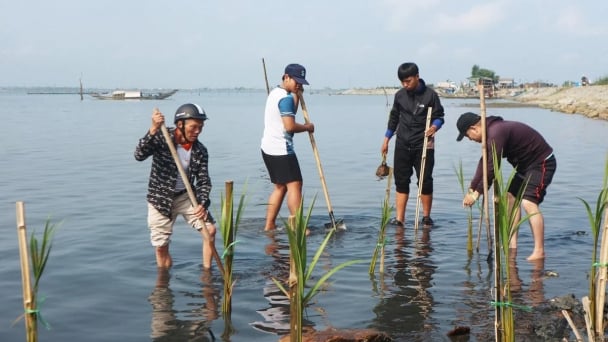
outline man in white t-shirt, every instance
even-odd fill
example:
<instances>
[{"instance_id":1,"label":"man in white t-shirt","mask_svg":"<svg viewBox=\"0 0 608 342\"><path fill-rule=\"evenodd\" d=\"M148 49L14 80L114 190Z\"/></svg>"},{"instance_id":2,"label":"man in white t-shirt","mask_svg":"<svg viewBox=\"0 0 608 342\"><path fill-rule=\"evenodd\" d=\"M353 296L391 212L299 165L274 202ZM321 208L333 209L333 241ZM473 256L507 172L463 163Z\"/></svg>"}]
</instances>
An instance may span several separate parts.
<instances>
[{"instance_id":1,"label":"man in white t-shirt","mask_svg":"<svg viewBox=\"0 0 608 342\"><path fill-rule=\"evenodd\" d=\"M295 215L302 199L302 176L293 144L293 137L295 133L306 132L314 133L314 124L310 123L301 124L296 122L295 117L299 103L298 92L303 90L302 86L310 84L305 80L306 72L304 67L298 64L290 64L286 66L281 85L270 91L266 102L264 124L264 131L261 143L262 156L271 181L275 186L268 199L265 230L272 230L276 228L276 220L284 198L287 193L287 204L291 215Z\"/></svg>"}]
</instances>

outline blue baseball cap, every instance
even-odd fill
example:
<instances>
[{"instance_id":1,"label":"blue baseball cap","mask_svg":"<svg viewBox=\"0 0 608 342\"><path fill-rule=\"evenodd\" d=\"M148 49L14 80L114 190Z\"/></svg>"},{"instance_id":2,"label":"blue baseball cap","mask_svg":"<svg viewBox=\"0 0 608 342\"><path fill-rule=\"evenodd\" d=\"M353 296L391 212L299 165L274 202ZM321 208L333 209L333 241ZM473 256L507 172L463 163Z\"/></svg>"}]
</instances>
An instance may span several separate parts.
<instances>
[{"instance_id":1,"label":"blue baseball cap","mask_svg":"<svg viewBox=\"0 0 608 342\"><path fill-rule=\"evenodd\" d=\"M306 70L302 65L298 64L290 64L286 66L285 70L285 74L289 75L292 78L299 84L309 85L305 78L306 74Z\"/></svg>"}]
</instances>

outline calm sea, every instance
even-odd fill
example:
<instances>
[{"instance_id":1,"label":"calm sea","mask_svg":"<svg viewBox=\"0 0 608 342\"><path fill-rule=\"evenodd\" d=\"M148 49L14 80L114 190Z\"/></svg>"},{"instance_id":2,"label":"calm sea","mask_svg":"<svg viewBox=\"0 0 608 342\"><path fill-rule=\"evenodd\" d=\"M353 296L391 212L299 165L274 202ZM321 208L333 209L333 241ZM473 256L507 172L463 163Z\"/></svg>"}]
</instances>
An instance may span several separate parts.
<instances>
[{"instance_id":1,"label":"calm sea","mask_svg":"<svg viewBox=\"0 0 608 342\"><path fill-rule=\"evenodd\" d=\"M263 233L264 204L271 189L260 154L259 143L263 126L264 92L180 92L165 101L102 101L76 95L28 95L25 90L0 90L1 115L4 131L0 136L0 218L5 237L0 240L0 341L25 341L24 322L12 323L23 311L14 202L25 201L27 232L40 234L47 219L58 224L51 255L40 285L42 315L51 328L40 327L40 341L204 341L222 337L227 325L221 315L222 281L217 270L208 275L201 272L200 243L197 233L178 220L171 248L175 264L169 274L158 274L146 224L146 191L150 161L138 162L132 157L136 142L148 129L153 108L158 107L170 118L181 103L194 102L203 106L210 118L200 138L210 151L210 172L214 184L211 208L216 214L226 180L234 181L235 198L245 191L247 202L237 238L232 323L233 330L226 341L276 341L288 326L288 306L271 278L284 279L288 271L286 232ZM307 307L306 323L317 330L371 328L386 332L398 341L447 340L446 333L457 325L471 326L470 341L486 341L493 332L492 277L484 228L478 250L470 258L466 252L467 212L461 206L462 193L454 169L461 162L468 182L481 152L478 144L468 141L456 143L455 121L462 111L478 111L478 102L445 99L446 125L437 135L433 218L436 222L432 230L413 232L415 201L409 201L405 232L389 226L384 275L378 273L370 279L367 261L339 271ZM578 196L594 204L601 186L608 149L608 122L536 108L488 108L488 113L526 122L541 131L554 148L559 167L542 208L545 215L547 260L541 266L524 261L533 248L528 225L521 228L519 254L515 270L521 282L519 300L528 306L569 292L579 298L587 294L592 242L586 212ZM315 136L335 216L344 220L348 230L332 238L315 270L315 279L330 268L353 259L369 260L375 247L387 182L377 180L374 173L381 160L379 153L388 114L385 96L334 96L318 93L305 95L309 114L316 127ZM325 236L323 227L329 217L308 136L300 133L294 140L304 175L305 207L314 202L309 245L311 256ZM548 270L559 273L559 277L542 277ZM474 240L479 235L474 221Z\"/></svg>"}]
</instances>

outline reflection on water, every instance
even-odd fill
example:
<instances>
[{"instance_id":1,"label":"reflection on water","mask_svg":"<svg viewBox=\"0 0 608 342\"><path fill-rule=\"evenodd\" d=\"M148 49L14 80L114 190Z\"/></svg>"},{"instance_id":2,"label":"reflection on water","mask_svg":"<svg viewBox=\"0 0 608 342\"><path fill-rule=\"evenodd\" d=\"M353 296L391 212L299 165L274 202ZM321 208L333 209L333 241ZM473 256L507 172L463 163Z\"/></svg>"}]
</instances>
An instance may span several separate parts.
<instances>
[{"instance_id":1,"label":"reflection on water","mask_svg":"<svg viewBox=\"0 0 608 342\"><path fill-rule=\"evenodd\" d=\"M187 306L194 306L194 309L186 309L179 311L174 308L175 302L175 296L170 286L170 272L166 269L158 267L156 284L148 299L152 306L151 337L153 341L211 341L215 340L214 335L210 328L210 322L218 318L218 292L212 285L212 278L209 270L203 270L201 278L203 285L201 294L185 293L186 297L191 297L193 300L204 299L205 303L203 305L191 303Z\"/></svg>"},{"instance_id":2,"label":"reflection on water","mask_svg":"<svg viewBox=\"0 0 608 342\"><path fill-rule=\"evenodd\" d=\"M392 260L387 263L388 267L384 274L380 274L383 292L379 302L373 310L376 316L371 325L375 330L391 332L392 337L400 337L423 341L430 340L426 332L432 332L434 324L430 315L433 309L434 301L433 297L429 290L432 286L433 275L436 269L430 256L433 251L430 235L431 229L427 227L418 232L408 229L411 237L406 239L406 229L402 227L396 227L394 236L395 242L395 247ZM386 276L393 276L392 286L386 284Z\"/></svg>"},{"instance_id":3,"label":"reflection on water","mask_svg":"<svg viewBox=\"0 0 608 342\"><path fill-rule=\"evenodd\" d=\"M279 288L273 280L273 278L281 283L288 290L289 266L289 246L287 242L277 238L278 231L268 231L264 233L268 237L269 241L265 248L265 254L272 257L273 261L271 268L262 272L265 282L263 289L263 296L269 302L269 306L255 311L265 319L262 321L256 321L249 324L259 330L280 335L290 334L290 303L289 299ZM304 329L313 326L313 323L303 318L302 323ZM282 234L282 238L287 238L286 234Z\"/></svg>"}]
</instances>

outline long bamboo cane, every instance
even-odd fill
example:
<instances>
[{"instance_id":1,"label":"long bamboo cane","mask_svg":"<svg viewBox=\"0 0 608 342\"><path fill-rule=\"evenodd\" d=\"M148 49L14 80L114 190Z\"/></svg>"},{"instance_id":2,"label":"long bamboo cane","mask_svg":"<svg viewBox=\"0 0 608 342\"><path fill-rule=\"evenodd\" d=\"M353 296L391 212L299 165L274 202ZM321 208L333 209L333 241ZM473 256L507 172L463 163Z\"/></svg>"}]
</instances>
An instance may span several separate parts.
<instances>
[{"instance_id":1,"label":"long bamboo cane","mask_svg":"<svg viewBox=\"0 0 608 342\"><path fill-rule=\"evenodd\" d=\"M198 204L197 200L187 175L181 163L179 156L177 152L173 141L166 126L164 123L161 127L162 132L168 146L172 155L176 165L179 173L182 179L189 197L191 203L193 207L196 207ZM212 253L215 260L223 278L224 276L224 269L222 264L221 259L215 247L214 243L211 243ZM210 236L205 222L201 219L198 219L202 227L201 231L204 237L208 241L210 241ZM158 111L158 107L153 110Z\"/></svg>"},{"instance_id":2,"label":"long bamboo cane","mask_svg":"<svg viewBox=\"0 0 608 342\"><path fill-rule=\"evenodd\" d=\"M329 195L319 154L313 133L309 132L309 136L314 155L322 186L328 210L330 221L331 228L337 229L346 230L346 226L342 219L336 221L333 211ZM299 95L300 106L301 106L304 117L306 123L310 123L310 120L302 92L300 90ZM328 227L327 223L325 227Z\"/></svg>"},{"instance_id":3,"label":"long bamboo cane","mask_svg":"<svg viewBox=\"0 0 608 342\"><path fill-rule=\"evenodd\" d=\"M33 342L37 341L37 323L35 311L36 307L32 293L30 276L29 259L27 243L24 202L18 201L16 205L17 230L18 236L22 283L23 303L25 315L25 325L27 340L29 342Z\"/></svg>"},{"instance_id":4,"label":"long bamboo cane","mask_svg":"<svg viewBox=\"0 0 608 342\"><path fill-rule=\"evenodd\" d=\"M417 231L419 224L419 214L421 201L423 180L424 180L424 176L426 160L428 140L427 132L430 126L432 110L432 107L428 107L424 134L422 154L421 161L421 165L419 171L419 177L417 197L415 216L415 231Z\"/></svg>"},{"instance_id":5,"label":"long bamboo cane","mask_svg":"<svg viewBox=\"0 0 608 342\"><path fill-rule=\"evenodd\" d=\"M489 201L488 192L489 186L487 177L488 175L488 166L487 137L486 114L485 97L483 81L480 78L479 87L478 85L480 96L480 109L481 123L482 135L481 139L483 180L483 209L485 213L487 238L488 238L488 261L492 256L492 238L490 228L490 215L488 215L489 209Z\"/></svg>"},{"instance_id":6,"label":"long bamboo cane","mask_svg":"<svg viewBox=\"0 0 608 342\"><path fill-rule=\"evenodd\" d=\"M270 89L267 75L266 66L264 58L262 58L263 67L264 73L265 82L267 93L267 95L270 91Z\"/></svg>"}]
</instances>

